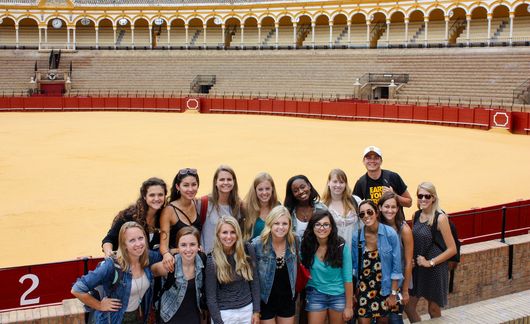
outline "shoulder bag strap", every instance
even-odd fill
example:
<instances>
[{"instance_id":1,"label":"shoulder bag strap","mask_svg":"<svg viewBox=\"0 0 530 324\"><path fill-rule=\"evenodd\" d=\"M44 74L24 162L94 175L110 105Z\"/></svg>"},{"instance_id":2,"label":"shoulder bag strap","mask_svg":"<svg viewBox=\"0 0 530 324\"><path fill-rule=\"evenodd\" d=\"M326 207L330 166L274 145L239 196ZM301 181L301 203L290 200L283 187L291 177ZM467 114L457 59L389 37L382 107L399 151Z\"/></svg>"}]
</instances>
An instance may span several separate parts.
<instances>
[{"instance_id":1,"label":"shoulder bag strap","mask_svg":"<svg viewBox=\"0 0 530 324\"><path fill-rule=\"evenodd\" d=\"M201 225L203 225L205 223L208 206L208 196L206 195L201 197L201 204L200 213Z\"/></svg>"},{"instance_id":2,"label":"shoulder bag strap","mask_svg":"<svg viewBox=\"0 0 530 324\"><path fill-rule=\"evenodd\" d=\"M360 280L360 273L362 258L362 252L361 233L361 228L359 225L358 234L358 240L357 244L358 254L357 275L357 282L361 281Z\"/></svg>"}]
</instances>

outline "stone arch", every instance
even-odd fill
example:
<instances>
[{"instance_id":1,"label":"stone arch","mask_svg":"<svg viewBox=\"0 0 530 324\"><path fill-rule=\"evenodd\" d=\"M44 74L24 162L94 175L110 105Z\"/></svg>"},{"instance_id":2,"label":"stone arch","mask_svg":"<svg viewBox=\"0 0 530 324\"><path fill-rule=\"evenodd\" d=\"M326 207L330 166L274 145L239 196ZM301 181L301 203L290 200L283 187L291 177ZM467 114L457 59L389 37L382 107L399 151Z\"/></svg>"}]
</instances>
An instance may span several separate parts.
<instances>
[{"instance_id":1,"label":"stone arch","mask_svg":"<svg viewBox=\"0 0 530 324\"><path fill-rule=\"evenodd\" d=\"M107 47L109 48L114 46L114 27L119 19L119 18L115 21L111 17L107 16L102 16L98 21L97 25L98 29L97 32L98 42L99 46L103 47ZM122 18L126 18L130 25L130 20L125 17L119 17Z\"/></svg>"},{"instance_id":2,"label":"stone arch","mask_svg":"<svg viewBox=\"0 0 530 324\"><path fill-rule=\"evenodd\" d=\"M51 49L56 49L65 48L68 40L68 24L67 20L65 20L59 15L54 17L50 17L46 19L47 23L47 32L46 30L47 35L46 48ZM62 22L61 28L56 28L53 24L54 20L59 18Z\"/></svg>"},{"instance_id":3,"label":"stone arch","mask_svg":"<svg viewBox=\"0 0 530 324\"><path fill-rule=\"evenodd\" d=\"M16 43L16 32L15 25L16 27L16 22L15 18L7 15L3 15L5 16L0 16L0 32L2 36L0 40L0 45L14 46Z\"/></svg>"},{"instance_id":4,"label":"stone arch","mask_svg":"<svg viewBox=\"0 0 530 324\"><path fill-rule=\"evenodd\" d=\"M19 24L20 24L21 21L24 20L28 19L34 21L37 25L37 26L39 25L41 21L35 16L31 14L25 14L27 15L20 16L16 19L16 23Z\"/></svg>"},{"instance_id":5,"label":"stone arch","mask_svg":"<svg viewBox=\"0 0 530 324\"><path fill-rule=\"evenodd\" d=\"M277 21L275 16L269 13L263 15L258 18L258 23L259 23L263 25L263 21L268 20L268 18L269 18L273 20L273 24L271 25L274 25Z\"/></svg>"},{"instance_id":6,"label":"stone arch","mask_svg":"<svg viewBox=\"0 0 530 324\"><path fill-rule=\"evenodd\" d=\"M35 17L31 15L25 15L27 16L18 17L17 23L19 27L19 47L34 46L38 46L39 38L38 39L39 31L39 20Z\"/></svg>"},{"instance_id":7,"label":"stone arch","mask_svg":"<svg viewBox=\"0 0 530 324\"><path fill-rule=\"evenodd\" d=\"M95 46L96 42L95 32L96 22L97 21L94 17L88 16L79 16L74 20L76 37L75 44L76 42L76 47L88 47ZM88 19L89 23L88 25L83 25L82 22L84 18Z\"/></svg>"},{"instance_id":8,"label":"stone arch","mask_svg":"<svg viewBox=\"0 0 530 324\"><path fill-rule=\"evenodd\" d=\"M68 18L63 15L58 14L54 14L47 17L44 21L45 24L48 25L50 24L52 20L56 19L60 19L63 21L64 25L66 25L70 22Z\"/></svg>"}]
</instances>

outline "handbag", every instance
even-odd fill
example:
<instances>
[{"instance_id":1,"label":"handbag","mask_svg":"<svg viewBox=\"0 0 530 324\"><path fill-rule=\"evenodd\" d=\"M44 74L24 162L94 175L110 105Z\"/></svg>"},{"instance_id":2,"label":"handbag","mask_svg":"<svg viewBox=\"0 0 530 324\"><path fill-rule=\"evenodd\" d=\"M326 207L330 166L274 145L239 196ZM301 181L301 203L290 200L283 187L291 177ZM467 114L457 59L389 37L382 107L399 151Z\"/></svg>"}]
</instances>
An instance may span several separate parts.
<instances>
[{"instance_id":1,"label":"handbag","mask_svg":"<svg viewBox=\"0 0 530 324\"><path fill-rule=\"evenodd\" d=\"M297 268L297 273L295 286L295 290L298 294L299 293L304 290L307 284L307 283L311 277L310 272L302 263L300 260L299 253L298 242L295 241L296 246Z\"/></svg>"}]
</instances>

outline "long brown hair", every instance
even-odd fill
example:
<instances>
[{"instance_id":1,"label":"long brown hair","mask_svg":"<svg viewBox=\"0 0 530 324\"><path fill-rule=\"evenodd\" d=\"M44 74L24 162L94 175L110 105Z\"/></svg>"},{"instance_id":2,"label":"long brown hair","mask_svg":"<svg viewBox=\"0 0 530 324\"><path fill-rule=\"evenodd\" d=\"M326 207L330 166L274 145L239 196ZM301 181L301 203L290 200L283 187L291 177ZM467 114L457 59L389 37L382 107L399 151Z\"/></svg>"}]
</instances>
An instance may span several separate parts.
<instances>
[{"instance_id":1,"label":"long brown hair","mask_svg":"<svg viewBox=\"0 0 530 324\"><path fill-rule=\"evenodd\" d=\"M229 195L228 200L229 205L232 214L235 218L239 217L240 210L241 200L238 193L238 184L235 172L232 168L226 165L222 165L217 168L214 174L213 181L213 185L212 192L210 198L215 208L220 212L219 205L219 192L216 183L219 177L220 172L224 171L230 173L233 178L234 185Z\"/></svg>"},{"instance_id":2,"label":"long brown hair","mask_svg":"<svg viewBox=\"0 0 530 324\"><path fill-rule=\"evenodd\" d=\"M137 200L135 204L131 205L117 214L113 220L112 225L128 216L132 215L132 219L146 230L147 230L147 215L148 207L145 197L149 188L153 186L161 186L164 192L164 195L167 195L167 188L166 183L162 179L155 177L151 177L143 182L140 189L140 195ZM155 217L157 224L162 210L165 206L165 198L164 203L160 209L161 210L156 211Z\"/></svg>"}]
</instances>

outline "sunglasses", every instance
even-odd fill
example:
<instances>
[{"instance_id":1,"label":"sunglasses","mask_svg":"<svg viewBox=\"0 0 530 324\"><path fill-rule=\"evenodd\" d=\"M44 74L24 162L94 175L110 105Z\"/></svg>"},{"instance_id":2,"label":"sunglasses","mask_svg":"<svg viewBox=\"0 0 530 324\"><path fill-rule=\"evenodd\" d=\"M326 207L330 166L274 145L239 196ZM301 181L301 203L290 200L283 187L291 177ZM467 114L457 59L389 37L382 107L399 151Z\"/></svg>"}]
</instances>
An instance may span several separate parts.
<instances>
[{"instance_id":1,"label":"sunglasses","mask_svg":"<svg viewBox=\"0 0 530 324\"><path fill-rule=\"evenodd\" d=\"M425 199L424 198L428 200L432 198L432 195L430 194L419 194L418 193L417 198L421 200L421 199Z\"/></svg>"},{"instance_id":2,"label":"sunglasses","mask_svg":"<svg viewBox=\"0 0 530 324\"><path fill-rule=\"evenodd\" d=\"M197 169L189 168L185 168L178 171L180 172L177 172L181 175L197 175Z\"/></svg>"},{"instance_id":3,"label":"sunglasses","mask_svg":"<svg viewBox=\"0 0 530 324\"><path fill-rule=\"evenodd\" d=\"M368 209L368 210L360 212L358 216L359 216L360 219L362 219L366 216L364 215L373 216L375 213L375 211L371 209Z\"/></svg>"}]
</instances>

